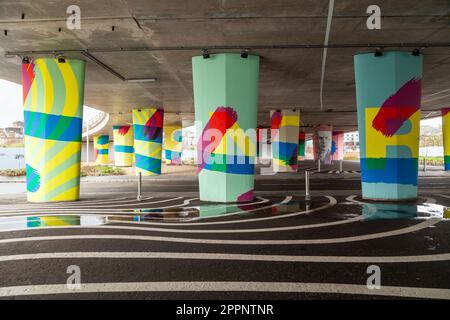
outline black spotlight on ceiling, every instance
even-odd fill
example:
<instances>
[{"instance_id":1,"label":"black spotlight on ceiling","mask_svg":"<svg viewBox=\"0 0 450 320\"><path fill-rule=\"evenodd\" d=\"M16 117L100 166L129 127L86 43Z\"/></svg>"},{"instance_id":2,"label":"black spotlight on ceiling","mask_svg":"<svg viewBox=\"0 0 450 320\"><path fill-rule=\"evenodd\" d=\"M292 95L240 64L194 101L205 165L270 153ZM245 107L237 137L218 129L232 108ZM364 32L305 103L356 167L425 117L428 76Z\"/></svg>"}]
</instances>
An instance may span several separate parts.
<instances>
[{"instance_id":1,"label":"black spotlight on ceiling","mask_svg":"<svg viewBox=\"0 0 450 320\"><path fill-rule=\"evenodd\" d=\"M415 56L420 56L421 52L420 53L420 49L415 49L412 51L412 55Z\"/></svg>"},{"instance_id":2,"label":"black spotlight on ceiling","mask_svg":"<svg viewBox=\"0 0 450 320\"><path fill-rule=\"evenodd\" d=\"M29 64L30 63L30 59L27 57L23 57L22 60L22 64Z\"/></svg>"},{"instance_id":3,"label":"black spotlight on ceiling","mask_svg":"<svg viewBox=\"0 0 450 320\"><path fill-rule=\"evenodd\" d=\"M381 48L377 48L374 54L375 57L379 57L383 55L382 49Z\"/></svg>"},{"instance_id":4,"label":"black spotlight on ceiling","mask_svg":"<svg viewBox=\"0 0 450 320\"><path fill-rule=\"evenodd\" d=\"M245 49L241 51L241 58L245 58L244 59L248 58L248 49Z\"/></svg>"},{"instance_id":5,"label":"black spotlight on ceiling","mask_svg":"<svg viewBox=\"0 0 450 320\"><path fill-rule=\"evenodd\" d=\"M209 59L210 57L210 55L207 49L203 49L203 53L202 54L204 59Z\"/></svg>"},{"instance_id":6,"label":"black spotlight on ceiling","mask_svg":"<svg viewBox=\"0 0 450 320\"><path fill-rule=\"evenodd\" d=\"M66 59L63 54L59 53L55 55L58 62L59 63L65 63L66 61Z\"/></svg>"}]
</instances>

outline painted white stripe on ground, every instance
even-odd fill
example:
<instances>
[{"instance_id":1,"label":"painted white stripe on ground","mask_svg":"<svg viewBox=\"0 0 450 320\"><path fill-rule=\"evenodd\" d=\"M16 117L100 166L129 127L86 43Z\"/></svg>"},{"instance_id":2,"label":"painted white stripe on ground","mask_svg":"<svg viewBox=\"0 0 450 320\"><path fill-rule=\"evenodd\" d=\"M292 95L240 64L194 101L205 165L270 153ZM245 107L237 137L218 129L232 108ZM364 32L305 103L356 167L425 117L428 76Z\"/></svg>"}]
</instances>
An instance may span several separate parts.
<instances>
[{"instance_id":1,"label":"painted white stripe on ground","mask_svg":"<svg viewBox=\"0 0 450 320\"><path fill-rule=\"evenodd\" d=\"M446 261L450 260L450 253L429 255L401 256L304 256L282 255L262 255L240 254L212 253L192 252L188 253L184 252L56 252L54 253L48 253L26 254L0 256L0 262L49 259L172 259L205 260L222 260L245 261L285 262L320 263L404 263L433 262Z\"/></svg>"},{"instance_id":2,"label":"painted white stripe on ground","mask_svg":"<svg viewBox=\"0 0 450 320\"><path fill-rule=\"evenodd\" d=\"M444 289L409 287L383 286L379 289L370 290L364 285L325 283L272 282L239 282L207 281L190 281L164 282L129 282L95 283L85 283L81 284L81 288L77 290L70 290L66 284L34 285L6 287L0 288L0 297L60 294L99 293L114 292L114 293L127 292L260 292L283 293L320 293L343 294L378 296L389 296L419 298L444 299L450 299L450 289Z\"/></svg>"},{"instance_id":3,"label":"painted white stripe on ground","mask_svg":"<svg viewBox=\"0 0 450 320\"><path fill-rule=\"evenodd\" d=\"M348 237L321 239L307 239L285 240L241 240L219 239L206 239L184 238L171 237L149 236L127 235L78 235L56 236L45 236L35 237L15 238L1 239L0 244L4 244L28 242L67 240L94 240L92 239L123 240L154 241L184 243L209 244L230 245L296 245L328 244L345 243L377 239L401 235L422 230L438 223L440 219L434 218L430 218L412 226L384 232L362 235ZM122 229L121 227L115 226L103 226L99 227L84 227L84 229ZM73 227L64 227L64 229L69 229Z\"/></svg>"},{"instance_id":4,"label":"painted white stripe on ground","mask_svg":"<svg viewBox=\"0 0 450 320\"><path fill-rule=\"evenodd\" d=\"M129 213L133 213L133 211L122 211L125 209L104 209L94 208L96 209L90 208L69 208L65 209L55 208L48 208L42 207L39 209L44 209L48 212L68 212L66 211L75 212L91 212L95 210L97 212L108 212L115 211ZM178 204L169 206L162 207L140 208L134 208L129 210L137 209L142 210L147 210L162 209L180 207L188 205L191 202L200 198L191 198L186 200L182 204ZM21 213L36 212L36 209L20 209L14 210L8 209L10 210L0 210L0 213L6 213L17 212ZM147 204L152 204L166 202L180 200L184 197L178 197L152 202Z\"/></svg>"}]
</instances>

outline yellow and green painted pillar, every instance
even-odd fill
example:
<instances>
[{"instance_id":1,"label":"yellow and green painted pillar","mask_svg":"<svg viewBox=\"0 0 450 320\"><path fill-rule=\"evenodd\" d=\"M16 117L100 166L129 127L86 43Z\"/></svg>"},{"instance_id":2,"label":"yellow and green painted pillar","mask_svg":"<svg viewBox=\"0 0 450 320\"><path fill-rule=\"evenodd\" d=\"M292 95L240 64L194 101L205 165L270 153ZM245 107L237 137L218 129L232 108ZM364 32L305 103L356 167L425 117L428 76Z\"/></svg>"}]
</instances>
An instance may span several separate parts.
<instances>
[{"instance_id":1,"label":"yellow and green painted pillar","mask_svg":"<svg viewBox=\"0 0 450 320\"><path fill-rule=\"evenodd\" d=\"M211 54L209 58L205 59L201 56L192 57L196 129L199 136L198 144L197 169L199 179L200 199L205 201L224 202L242 202L254 200L254 167L256 152L256 135L258 95L259 56L250 55L246 58L242 58L239 54L225 53L227 54Z\"/></svg>"},{"instance_id":2,"label":"yellow and green painted pillar","mask_svg":"<svg viewBox=\"0 0 450 320\"><path fill-rule=\"evenodd\" d=\"M354 56L360 150L362 193L363 198L381 200L401 200L417 198L418 166L421 93L422 63L422 55L413 55L409 52L392 51L384 53L380 56L376 56L372 53L359 54Z\"/></svg>"},{"instance_id":3,"label":"yellow and green painted pillar","mask_svg":"<svg viewBox=\"0 0 450 320\"><path fill-rule=\"evenodd\" d=\"M162 139L163 138L163 133L164 111L155 107L156 108L140 109L132 109L133 124L134 142L136 174L140 172L145 176L161 174Z\"/></svg>"},{"instance_id":4,"label":"yellow and green painted pillar","mask_svg":"<svg viewBox=\"0 0 450 320\"><path fill-rule=\"evenodd\" d=\"M442 123L443 137L444 159L444 165L445 171L450 171L450 107L442 109Z\"/></svg>"},{"instance_id":5,"label":"yellow and green painted pillar","mask_svg":"<svg viewBox=\"0 0 450 320\"><path fill-rule=\"evenodd\" d=\"M58 59L40 58L31 62L22 64L22 73L24 116L26 170L27 188L27 200L33 202L75 201L79 199L82 123L84 94L85 62L81 60L67 59L63 62L58 62Z\"/></svg>"},{"instance_id":6,"label":"yellow and green painted pillar","mask_svg":"<svg viewBox=\"0 0 450 320\"><path fill-rule=\"evenodd\" d=\"M99 165L108 165L109 163L109 135L96 135L98 136L94 136L94 145L95 159L95 163Z\"/></svg>"},{"instance_id":7,"label":"yellow and green painted pillar","mask_svg":"<svg viewBox=\"0 0 450 320\"><path fill-rule=\"evenodd\" d=\"M134 143L133 130L132 126L128 125L113 125L114 150L114 156L115 166L124 167L130 167L133 165L134 151Z\"/></svg>"},{"instance_id":8,"label":"yellow and green painted pillar","mask_svg":"<svg viewBox=\"0 0 450 320\"><path fill-rule=\"evenodd\" d=\"M300 111L298 110L287 109L285 110L281 110L271 111L271 128L272 150L272 163L274 172L297 172L298 168L298 158Z\"/></svg>"},{"instance_id":9,"label":"yellow and green painted pillar","mask_svg":"<svg viewBox=\"0 0 450 320\"><path fill-rule=\"evenodd\" d=\"M164 140L165 160L166 164L171 165L182 165L182 158L181 160L182 153L182 124L172 124L170 125L164 125Z\"/></svg>"}]
</instances>

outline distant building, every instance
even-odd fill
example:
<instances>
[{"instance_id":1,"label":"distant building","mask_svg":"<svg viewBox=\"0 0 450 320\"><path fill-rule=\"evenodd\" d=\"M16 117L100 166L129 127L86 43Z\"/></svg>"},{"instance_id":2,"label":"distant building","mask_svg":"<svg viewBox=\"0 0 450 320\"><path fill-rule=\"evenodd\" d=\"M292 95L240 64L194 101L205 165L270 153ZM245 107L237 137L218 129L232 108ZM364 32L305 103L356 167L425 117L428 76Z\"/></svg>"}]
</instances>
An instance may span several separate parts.
<instances>
[{"instance_id":1,"label":"distant building","mask_svg":"<svg viewBox=\"0 0 450 320\"><path fill-rule=\"evenodd\" d=\"M2 128L0 128L0 144L4 144L6 145L10 144L23 143L24 133L24 129L23 122L21 121L15 121L17 122L13 122L13 125L8 127Z\"/></svg>"}]
</instances>

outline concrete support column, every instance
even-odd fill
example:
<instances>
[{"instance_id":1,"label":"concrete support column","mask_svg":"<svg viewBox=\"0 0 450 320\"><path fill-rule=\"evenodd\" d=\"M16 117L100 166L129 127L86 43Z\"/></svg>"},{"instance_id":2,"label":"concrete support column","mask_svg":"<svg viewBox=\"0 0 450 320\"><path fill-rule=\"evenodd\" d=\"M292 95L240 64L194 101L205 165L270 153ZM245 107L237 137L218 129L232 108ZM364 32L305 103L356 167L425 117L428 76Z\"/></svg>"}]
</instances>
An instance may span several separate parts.
<instances>
[{"instance_id":1,"label":"concrete support column","mask_svg":"<svg viewBox=\"0 0 450 320\"><path fill-rule=\"evenodd\" d=\"M241 202L253 200L254 180L254 166L256 151L256 135L259 66L259 57L251 55L244 59L238 54L225 53L227 54L215 54L206 59L201 56L192 58L195 113L197 132L199 136L197 156L200 193L200 199L206 201L229 202Z\"/></svg>"},{"instance_id":2,"label":"concrete support column","mask_svg":"<svg viewBox=\"0 0 450 320\"><path fill-rule=\"evenodd\" d=\"M22 68L22 76L24 107L25 151L26 162L27 200L33 202L72 201L79 199L82 123L84 94L85 62L80 60L66 59L64 63L59 63L57 59L40 58L30 63L23 63Z\"/></svg>"},{"instance_id":3,"label":"concrete support column","mask_svg":"<svg viewBox=\"0 0 450 320\"><path fill-rule=\"evenodd\" d=\"M163 133L164 111L156 108L152 108L148 109L132 109L133 122L134 142L136 173L137 175L140 171L143 176L156 175L161 174L162 139L163 138Z\"/></svg>"},{"instance_id":4,"label":"concrete support column","mask_svg":"<svg viewBox=\"0 0 450 320\"><path fill-rule=\"evenodd\" d=\"M281 110L271 111L271 128L272 150L272 160L274 172L296 172L298 169L298 142L300 118L300 110L285 109L287 110Z\"/></svg>"},{"instance_id":5,"label":"concrete support column","mask_svg":"<svg viewBox=\"0 0 450 320\"><path fill-rule=\"evenodd\" d=\"M134 147L133 130L132 126L128 125L117 125L113 126L114 148L114 156L115 166L124 167L130 167L133 165L134 151Z\"/></svg>"},{"instance_id":6,"label":"concrete support column","mask_svg":"<svg viewBox=\"0 0 450 320\"><path fill-rule=\"evenodd\" d=\"M442 124L443 136L444 158L444 165L445 171L450 171L450 107L442 109Z\"/></svg>"},{"instance_id":7,"label":"concrete support column","mask_svg":"<svg viewBox=\"0 0 450 320\"><path fill-rule=\"evenodd\" d=\"M336 161L343 160L344 152L344 132L338 131L333 131L332 136L332 146L331 150L332 160Z\"/></svg>"},{"instance_id":8,"label":"concrete support column","mask_svg":"<svg viewBox=\"0 0 450 320\"><path fill-rule=\"evenodd\" d=\"M314 160L320 160L322 164L331 164L332 156L332 131L333 127L330 125L320 125L315 128L313 138L313 142Z\"/></svg>"},{"instance_id":9,"label":"concrete support column","mask_svg":"<svg viewBox=\"0 0 450 320\"><path fill-rule=\"evenodd\" d=\"M165 160L166 164L171 165L182 165L182 150L183 144L182 127L181 123L179 124L164 125L164 140Z\"/></svg>"},{"instance_id":10,"label":"concrete support column","mask_svg":"<svg viewBox=\"0 0 450 320\"><path fill-rule=\"evenodd\" d=\"M109 135L95 135L93 139L94 145L95 159L95 163L99 165L108 165L109 163Z\"/></svg>"},{"instance_id":11,"label":"concrete support column","mask_svg":"<svg viewBox=\"0 0 450 320\"><path fill-rule=\"evenodd\" d=\"M298 157L300 157L302 159L306 158L305 157L305 147L306 133L301 131L299 132L298 145Z\"/></svg>"},{"instance_id":12,"label":"concrete support column","mask_svg":"<svg viewBox=\"0 0 450 320\"><path fill-rule=\"evenodd\" d=\"M408 52L387 52L378 57L371 53L361 54L354 56L356 90L360 147L362 194L364 199L400 200L417 198L418 164L420 117L422 65L422 55L415 56Z\"/></svg>"}]
</instances>

